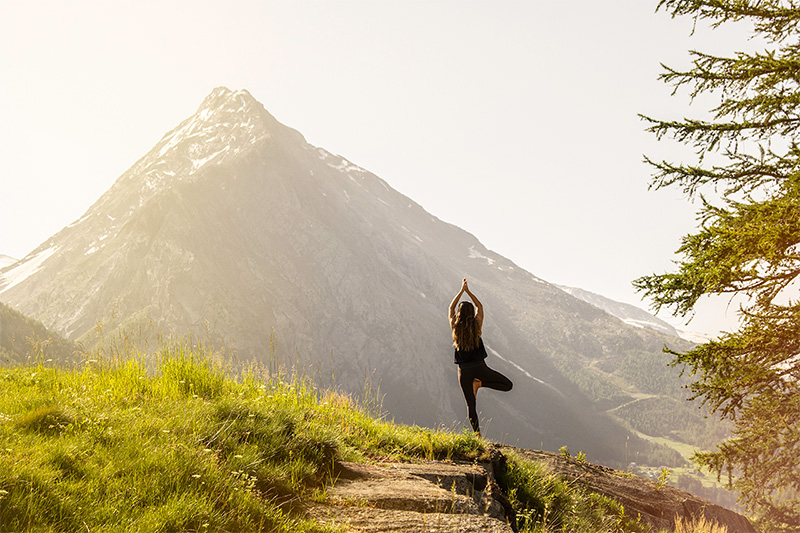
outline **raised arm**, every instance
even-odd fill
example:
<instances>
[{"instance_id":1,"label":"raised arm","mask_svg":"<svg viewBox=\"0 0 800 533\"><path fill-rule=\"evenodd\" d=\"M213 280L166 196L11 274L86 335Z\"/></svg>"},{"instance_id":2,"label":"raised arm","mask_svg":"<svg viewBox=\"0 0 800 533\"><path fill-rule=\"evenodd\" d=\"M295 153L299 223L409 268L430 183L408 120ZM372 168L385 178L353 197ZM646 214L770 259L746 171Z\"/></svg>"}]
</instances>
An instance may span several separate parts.
<instances>
[{"instance_id":1,"label":"raised arm","mask_svg":"<svg viewBox=\"0 0 800 533\"><path fill-rule=\"evenodd\" d=\"M462 295L466 289L466 278L464 278L461 289L460 290L451 303L449 309L449 321L452 329L454 324L456 311L456 307Z\"/></svg>"},{"instance_id":2,"label":"raised arm","mask_svg":"<svg viewBox=\"0 0 800 533\"><path fill-rule=\"evenodd\" d=\"M481 303L478 299L469 289L467 285L466 279L464 279L463 284L462 290L468 295L475 305L476 309L476 320L478 323L479 327L481 327L484 319L484 311L483 307Z\"/></svg>"}]
</instances>

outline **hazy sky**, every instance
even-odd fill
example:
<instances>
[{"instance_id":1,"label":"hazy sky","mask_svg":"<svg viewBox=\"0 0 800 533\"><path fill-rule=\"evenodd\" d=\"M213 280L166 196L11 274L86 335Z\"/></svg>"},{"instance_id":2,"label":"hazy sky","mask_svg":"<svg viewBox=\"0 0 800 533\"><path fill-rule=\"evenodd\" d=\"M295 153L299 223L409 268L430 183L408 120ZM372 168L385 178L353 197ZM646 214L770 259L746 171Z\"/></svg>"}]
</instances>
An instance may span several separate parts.
<instances>
[{"instance_id":1,"label":"hazy sky","mask_svg":"<svg viewBox=\"0 0 800 533\"><path fill-rule=\"evenodd\" d=\"M547 281L580 287L622 301L642 305L630 284L635 277L671 269L680 237L695 228L694 207L676 191L648 191L651 170L642 162L644 153L656 158L676 154L676 146L646 133L638 112L667 119L695 114L684 94L670 97L671 89L657 80L661 62L686 67L689 48L728 54L748 37L745 33L700 31L691 38L692 22L654 12L656 0L543 2L519 1L236 1L4 1L0 16L0 253L21 259L54 233L79 218L110 185L168 131L193 113L214 86L248 90L281 122L300 131L309 142L343 156L373 172L438 217L473 233L488 247ZM696 318L689 329L710 330L723 318L719 311Z\"/></svg>"}]
</instances>

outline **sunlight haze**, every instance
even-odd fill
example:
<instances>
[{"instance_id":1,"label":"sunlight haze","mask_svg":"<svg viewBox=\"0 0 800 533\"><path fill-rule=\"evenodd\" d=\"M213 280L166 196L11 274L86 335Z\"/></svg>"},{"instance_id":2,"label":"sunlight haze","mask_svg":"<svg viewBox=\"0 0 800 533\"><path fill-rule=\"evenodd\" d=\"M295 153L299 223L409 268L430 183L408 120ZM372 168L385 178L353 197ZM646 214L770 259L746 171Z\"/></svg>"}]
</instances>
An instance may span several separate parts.
<instances>
[{"instance_id":1,"label":"sunlight haze","mask_svg":"<svg viewBox=\"0 0 800 533\"><path fill-rule=\"evenodd\" d=\"M695 227L695 207L676 190L648 191L651 171L642 161L644 153L658 160L680 152L668 139L657 143L637 114L676 119L693 114L686 97L659 82L660 62L685 67L689 48L731 53L748 35L702 31L691 37L691 22L654 12L656 2L625 0L611 4L582 0L570 4L519 2L234 1L230 2L6 2L0 20L0 131L2 190L0 201L0 254L22 259L57 231L79 218L121 175L181 121L192 114L215 86L247 90L282 123L299 131L308 141L373 172L435 216L474 234L483 244L548 282L577 287L646 308L630 285L636 277L672 269L680 239ZM735 305L701 312L687 329L713 333L734 316Z\"/></svg>"}]
</instances>

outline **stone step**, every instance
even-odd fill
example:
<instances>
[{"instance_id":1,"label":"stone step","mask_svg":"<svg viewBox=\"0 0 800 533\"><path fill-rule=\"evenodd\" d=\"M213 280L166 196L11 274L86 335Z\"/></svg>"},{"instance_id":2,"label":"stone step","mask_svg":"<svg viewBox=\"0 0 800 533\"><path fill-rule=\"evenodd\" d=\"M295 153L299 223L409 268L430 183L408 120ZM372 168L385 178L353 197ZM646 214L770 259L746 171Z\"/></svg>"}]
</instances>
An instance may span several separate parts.
<instances>
[{"instance_id":1,"label":"stone step","mask_svg":"<svg viewBox=\"0 0 800 533\"><path fill-rule=\"evenodd\" d=\"M506 519L503 505L496 497L500 492L487 470L479 465L430 461L421 463L392 463L384 465L372 465L352 463L338 464L337 474L328 489L327 503L313 505L309 511L310 515L321 522L343 524L352 531L386 532L393 531L449 531L507 533L513 531Z\"/></svg>"}]
</instances>

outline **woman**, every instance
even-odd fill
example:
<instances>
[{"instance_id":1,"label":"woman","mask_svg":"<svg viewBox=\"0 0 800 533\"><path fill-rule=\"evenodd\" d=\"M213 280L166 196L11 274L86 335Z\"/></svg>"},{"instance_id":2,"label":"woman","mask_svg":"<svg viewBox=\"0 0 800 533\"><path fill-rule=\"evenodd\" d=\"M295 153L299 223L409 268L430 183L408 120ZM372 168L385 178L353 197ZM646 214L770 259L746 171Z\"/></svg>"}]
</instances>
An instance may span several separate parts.
<instances>
[{"instance_id":1,"label":"woman","mask_svg":"<svg viewBox=\"0 0 800 533\"><path fill-rule=\"evenodd\" d=\"M455 363L459 365L458 373L460 385L468 407L468 416L474 431L480 436L479 422L476 407L476 395L479 388L484 387L502 391L511 391L513 384L508 378L496 371L489 368L484 361L487 355L481 336L484 313L482 304L469 289L466 278L463 278L461 289L450 305L449 312L449 320L452 331L455 349ZM461 296L465 291L474 304L464 300L458 305Z\"/></svg>"}]
</instances>

